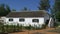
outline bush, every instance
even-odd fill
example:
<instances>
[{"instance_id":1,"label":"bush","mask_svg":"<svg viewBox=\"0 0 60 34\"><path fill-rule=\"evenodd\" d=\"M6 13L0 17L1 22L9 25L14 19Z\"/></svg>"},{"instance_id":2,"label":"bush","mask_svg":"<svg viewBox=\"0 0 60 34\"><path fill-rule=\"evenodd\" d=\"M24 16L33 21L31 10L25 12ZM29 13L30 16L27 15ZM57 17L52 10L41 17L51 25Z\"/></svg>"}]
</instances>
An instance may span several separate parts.
<instances>
[{"instance_id":1,"label":"bush","mask_svg":"<svg viewBox=\"0 0 60 34\"><path fill-rule=\"evenodd\" d=\"M0 29L0 32L7 32L5 33L17 32L22 31L21 28L23 27L19 26L19 24L16 25L2 25Z\"/></svg>"},{"instance_id":2,"label":"bush","mask_svg":"<svg viewBox=\"0 0 60 34\"><path fill-rule=\"evenodd\" d=\"M58 23L54 23L55 28L56 27L60 26L60 22L56 22Z\"/></svg>"},{"instance_id":3,"label":"bush","mask_svg":"<svg viewBox=\"0 0 60 34\"><path fill-rule=\"evenodd\" d=\"M40 29L40 27L34 24L34 28L35 30Z\"/></svg>"},{"instance_id":4,"label":"bush","mask_svg":"<svg viewBox=\"0 0 60 34\"><path fill-rule=\"evenodd\" d=\"M34 28L30 25L28 26L23 27L28 30L32 30L30 29Z\"/></svg>"},{"instance_id":5,"label":"bush","mask_svg":"<svg viewBox=\"0 0 60 34\"><path fill-rule=\"evenodd\" d=\"M29 30L33 30L45 28L43 27L45 26L44 24L42 28L40 28L40 24L39 26L35 25L34 26L28 25L30 26L24 26L21 24L22 25L16 24L18 25L0 25L0 32L7 32L5 33L17 32L22 31L24 29Z\"/></svg>"},{"instance_id":6,"label":"bush","mask_svg":"<svg viewBox=\"0 0 60 34\"><path fill-rule=\"evenodd\" d=\"M42 24L41 26L40 23L37 27L37 25L34 25L34 28L37 30L41 29L45 29L46 27L46 25Z\"/></svg>"},{"instance_id":7,"label":"bush","mask_svg":"<svg viewBox=\"0 0 60 34\"><path fill-rule=\"evenodd\" d=\"M42 29L45 29L46 27L47 26L43 24L42 27Z\"/></svg>"}]
</instances>

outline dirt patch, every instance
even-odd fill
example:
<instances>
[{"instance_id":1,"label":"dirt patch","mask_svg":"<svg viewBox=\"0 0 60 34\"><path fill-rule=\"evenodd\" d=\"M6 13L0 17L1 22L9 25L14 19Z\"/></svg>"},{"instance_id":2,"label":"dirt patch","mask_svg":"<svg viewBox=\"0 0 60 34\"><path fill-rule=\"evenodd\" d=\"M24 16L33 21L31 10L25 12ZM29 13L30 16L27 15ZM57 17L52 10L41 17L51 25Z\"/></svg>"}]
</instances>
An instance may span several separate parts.
<instances>
[{"instance_id":1,"label":"dirt patch","mask_svg":"<svg viewBox=\"0 0 60 34\"><path fill-rule=\"evenodd\" d=\"M20 32L10 33L11 34L60 34L60 33L52 32L48 32L48 30L53 30L55 28L48 28L48 29L36 30L25 30L24 32Z\"/></svg>"}]
</instances>

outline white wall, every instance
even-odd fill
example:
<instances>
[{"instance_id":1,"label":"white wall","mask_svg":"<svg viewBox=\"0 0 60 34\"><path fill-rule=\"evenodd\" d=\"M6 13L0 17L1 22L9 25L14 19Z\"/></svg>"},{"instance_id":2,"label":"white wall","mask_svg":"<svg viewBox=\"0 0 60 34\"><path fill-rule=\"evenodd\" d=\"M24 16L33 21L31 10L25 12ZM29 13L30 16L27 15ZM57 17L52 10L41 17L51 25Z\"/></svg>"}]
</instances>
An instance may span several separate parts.
<instances>
[{"instance_id":1,"label":"white wall","mask_svg":"<svg viewBox=\"0 0 60 34\"><path fill-rule=\"evenodd\" d=\"M44 19L45 23L46 21L47 20L50 18L48 14L45 14Z\"/></svg>"},{"instance_id":2,"label":"white wall","mask_svg":"<svg viewBox=\"0 0 60 34\"><path fill-rule=\"evenodd\" d=\"M24 22L20 22L19 19L21 18L13 18L13 21L11 22L10 23L9 18L6 18L5 21L7 24L13 24L11 23L15 24L20 23L18 24L23 24L25 26L31 24L33 26L35 25L33 24L37 25L41 24L40 25L44 24L44 18L42 17L37 17L35 18L22 18L26 20ZM38 23L34 22L36 23L32 22L32 19L39 19L39 23Z\"/></svg>"}]
</instances>

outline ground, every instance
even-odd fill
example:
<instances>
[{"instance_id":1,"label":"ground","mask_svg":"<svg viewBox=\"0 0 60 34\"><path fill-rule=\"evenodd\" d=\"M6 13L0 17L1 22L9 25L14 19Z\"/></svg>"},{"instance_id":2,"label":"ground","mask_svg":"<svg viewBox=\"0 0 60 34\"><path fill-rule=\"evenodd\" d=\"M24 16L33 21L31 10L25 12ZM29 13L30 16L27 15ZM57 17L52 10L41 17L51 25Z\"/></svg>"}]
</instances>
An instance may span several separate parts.
<instances>
[{"instance_id":1,"label":"ground","mask_svg":"<svg viewBox=\"0 0 60 34\"><path fill-rule=\"evenodd\" d=\"M47 29L37 30L28 30L30 31L26 30L24 32L20 32L10 33L11 34L60 34L60 33L52 32L48 32L49 30L53 30L55 28L45 28Z\"/></svg>"}]
</instances>

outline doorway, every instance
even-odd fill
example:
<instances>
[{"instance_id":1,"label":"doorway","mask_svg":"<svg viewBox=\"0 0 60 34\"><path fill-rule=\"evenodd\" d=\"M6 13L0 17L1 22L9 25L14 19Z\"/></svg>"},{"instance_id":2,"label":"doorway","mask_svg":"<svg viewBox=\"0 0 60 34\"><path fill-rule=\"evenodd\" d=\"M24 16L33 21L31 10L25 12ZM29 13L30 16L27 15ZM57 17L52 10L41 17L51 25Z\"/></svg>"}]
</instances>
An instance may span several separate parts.
<instances>
[{"instance_id":1,"label":"doorway","mask_svg":"<svg viewBox=\"0 0 60 34\"><path fill-rule=\"evenodd\" d=\"M49 22L49 18L47 21L46 19L45 26L47 29Z\"/></svg>"}]
</instances>

